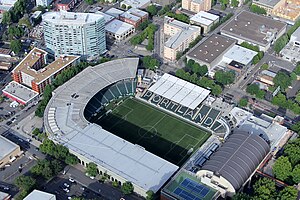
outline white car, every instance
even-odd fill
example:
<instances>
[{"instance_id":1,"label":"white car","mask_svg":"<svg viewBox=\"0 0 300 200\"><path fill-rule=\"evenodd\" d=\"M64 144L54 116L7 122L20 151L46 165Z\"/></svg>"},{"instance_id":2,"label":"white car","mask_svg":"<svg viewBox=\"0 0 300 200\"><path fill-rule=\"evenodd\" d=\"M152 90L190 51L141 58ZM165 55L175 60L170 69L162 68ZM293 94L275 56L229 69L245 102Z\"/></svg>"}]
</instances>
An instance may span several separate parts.
<instances>
[{"instance_id":1,"label":"white car","mask_svg":"<svg viewBox=\"0 0 300 200\"><path fill-rule=\"evenodd\" d=\"M67 188L62 189L67 193L69 193L71 191Z\"/></svg>"},{"instance_id":2,"label":"white car","mask_svg":"<svg viewBox=\"0 0 300 200\"><path fill-rule=\"evenodd\" d=\"M76 181L72 178L69 178L69 180L72 184L73 183Z\"/></svg>"},{"instance_id":3,"label":"white car","mask_svg":"<svg viewBox=\"0 0 300 200\"><path fill-rule=\"evenodd\" d=\"M71 187L70 186L70 185L66 183L62 184L67 188Z\"/></svg>"}]
</instances>

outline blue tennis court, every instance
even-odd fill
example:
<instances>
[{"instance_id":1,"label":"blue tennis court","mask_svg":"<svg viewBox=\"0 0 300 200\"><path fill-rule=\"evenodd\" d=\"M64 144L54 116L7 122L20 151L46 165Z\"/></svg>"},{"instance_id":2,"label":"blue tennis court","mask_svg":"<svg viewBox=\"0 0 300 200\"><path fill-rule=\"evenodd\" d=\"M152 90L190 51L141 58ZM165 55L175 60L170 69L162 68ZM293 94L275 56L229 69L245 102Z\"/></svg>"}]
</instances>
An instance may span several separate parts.
<instances>
[{"instance_id":1,"label":"blue tennis court","mask_svg":"<svg viewBox=\"0 0 300 200\"><path fill-rule=\"evenodd\" d=\"M180 187L177 187L174 191L175 194L181 197L186 200L200 200L206 196L209 193L210 189L199 183L188 178L186 178L181 182Z\"/></svg>"}]
</instances>

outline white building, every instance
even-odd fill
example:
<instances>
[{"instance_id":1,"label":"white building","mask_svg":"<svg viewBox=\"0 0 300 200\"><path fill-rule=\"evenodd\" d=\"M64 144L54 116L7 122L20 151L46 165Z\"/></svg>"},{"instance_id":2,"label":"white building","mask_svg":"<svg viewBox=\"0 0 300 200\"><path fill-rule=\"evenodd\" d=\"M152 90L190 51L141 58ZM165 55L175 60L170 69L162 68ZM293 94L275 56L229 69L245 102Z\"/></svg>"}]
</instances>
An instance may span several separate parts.
<instances>
[{"instance_id":1,"label":"white building","mask_svg":"<svg viewBox=\"0 0 300 200\"><path fill-rule=\"evenodd\" d=\"M53 194L48 193L41 191L37 190L33 190L30 194L25 197L24 200L56 200L56 196Z\"/></svg>"},{"instance_id":2,"label":"white building","mask_svg":"<svg viewBox=\"0 0 300 200\"><path fill-rule=\"evenodd\" d=\"M52 1L53 0L36 0L36 6L41 6L46 7L50 5Z\"/></svg>"},{"instance_id":3,"label":"white building","mask_svg":"<svg viewBox=\"0 0 300 200\"><path fill-rule=\"evenodd\" d=\"M202 27L202 32L205 33L209 32L212 26L217 23L219 22L219 16L203 11L201 11L195 15L193 15L190 19L190 23L198 25Z\"/></svg>"},{"instance_id":4,"label":"white building","mask_svg":"<svg viewBox=\"0 0 300 200\"><path fill-rule=\"evenodd\" d=\"M291 36L289 43L286 46L283 50L282 49L280 53L282 57L282 58L288 61L295 63L300 62L300 28L298 28Z\"/></svg>"},{"instance_id":5,"label":"white building","mask_svg":"<svg viewBox=\"0 0 300 200\"><path fill-rule=\"evenodd\" d=\"M105 26L106 36L111 39L116 39L114 40L120 41L125 39L130 35L135 32L135 29L133 25L123 22L117 19L115 19L106 25Z\"/></svg>"},{"instance_id":6,"label":"white building","mask_svg":"<svg viewBox=\"0 0 300 200\"><path fill-rule=\"evenodd\" d=\"M92 58L99 55L103 54L106 50L105 27L105 20L103 16L99 14L87 13L78 13L61 11L59 12L47 12L42 16L43 20L44 38L46 46L53 53L57 56L64 54L80 55L84 58Z\"/></svg>"},{"instance_id":7,"label":"white building","mask_svg":"<svg viewBox=\"0 0 300 200\"><path fill-rule=\"evenodd\" d=\"M0 13L6 11L8 11L13 7L17 0L0 0Z\"/></svg>"},{"instance_id":8,"label":"white building","mask_svg":"<svg viewBox=\"0 0 300 200\"><path fill-rule=\"evenodd\" d=\"M150 5L151 1L149 0L125 0L121 2L120 6L125 5L127 9L132 8L145 8Z\"/></svg>"}]
</instances>

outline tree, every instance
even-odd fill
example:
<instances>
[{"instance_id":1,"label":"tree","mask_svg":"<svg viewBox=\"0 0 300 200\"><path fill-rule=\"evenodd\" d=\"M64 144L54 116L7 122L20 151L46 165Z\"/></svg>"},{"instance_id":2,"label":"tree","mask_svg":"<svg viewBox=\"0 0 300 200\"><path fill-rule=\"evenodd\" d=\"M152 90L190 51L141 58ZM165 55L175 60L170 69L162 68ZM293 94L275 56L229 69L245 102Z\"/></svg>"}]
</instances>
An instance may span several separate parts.
<instances>
[{"instance_id":1,"label":"tree","mask_svg":"<svg viewBox=\"0 0 300 200\"><path fill-rule=\"evenodd\" d=\"M296 200L298 195L298 192L296 188L292 186L288 186L286 187L281 191L279 192L279 196L278 194L280 200Z\"/></svg>"},{"instance_id":2,"label":"tree","mask_svg":"<svg viewBox=\"0 0 300 200\"><path fill-rule=\"evenodd\" d=\"M140 24L139 25L137 28L137 30L141 31L146 29L150 23L150 22L151 21L147 20L145 21ZM139 44L138 42L137 44Z\"/></svg>"},{"instance_id":3,"label":"tree","mask_svg":"<svg viewBox=\"0 0 300 200\"><path fill-rule=\"evenodd\" d=\"M158 12L158 10L156 6L155 5L151 5L147 7L146 11L150 13L151 16L153 16L157 14Z\"/></svg>"},{"instance_id":4,"label":"tree","mask_svg":"<svg viewBox=\"0 0 300 200\"><path fill-rule=\"evenodd\" d=\"M89 5L90 5L94 4L94 0L85 0L85 2Z\"/></svg>"},{"instance_id":5,"label":"tree","mask_svg":"<svg viewBox=\"0 0 300 200\"><path fill-rule=\"evenodd\" d=\"M276 40L274 44L274 51L278 54L286 45L289 41L289 38L287 34L285 34L283 35Z\"/></svg>"},{"instance_id":6,"label":"tree","mask_svg":"<svg viewBox=\"0 0 300 200\"><path fill-rule=\"evenodd\" d=\"M61 159L62 160L66 158L69 153L69 149L66 147L62 145L58 144L56 145L55 146L55 150L53 154L54 157L58 159Z\"/></svg>"},{"instance_id":7,"label":"tree","mask_svg":"<svg viewBox=\"0 0 300 200\"><path fill-rule=\"evenodd\" d=\"M134 188L132 183L128 181L126 183L125 181L122 185L121 190L125 195L129 195L129 194L133 193Z\"/></svg>"},{"instance_id":8,"label":"tree","mask_svg":"<svg viewBox=\"0 0 300 200\"><path fill-rule=\"evenodd\" d=\"M35 128L32 133L32 135L35 135L36 136L40 134L40 130L37 128Z\"/></svg>"},{"instance_id":9,"label":"tree","mask_svg":"<svg viewBox=\"0 0 300 200\"><path fill-rule=\"evenodd\" d=\"M117 181L113 181L112 184L112 186L116 188L119 187L119 183Z\"/></svg>"},{"instance_id":10,"label":"tree","mask_svg":"<svg viewBox=\"0 0 300 200\"><path fill-rule=\"evenodd\" d=\"M33 189L34 188L36 184L36 180L31 177L22 175L18 177L15 182L18 187L25 191L29 191Z\"/></svg>"},{"instance_id":11,"label":"tree","mask_svg":"<svg viewBox=\"0 0 300 200\"><path fill-rule=\"evenodd\" d=\"M241 98L239 102L239 106L244 107L246 107L248 104L248 99L244 98Z\"/></svg>"},{"instance_id":12,"label":"tree","mask_svg":"<svg viewBox=\"0 0 300 200\"><path fill-rule=\"evenodd\" d=\"M300 183L300 164L299 164L295 166L291 174L292 178L292 179L294 182L295 183Z\"/></svg>"},{"instance_id":13,"label":"tree","mask_svg":"<svg viewBox=\"0 0 300 200\"><path fill-rule=\"evenodd\" d=\"M289 160L293 167L294 166L297 164L300 164L300 138L298 138L293 140L292 140L285 146L284 153L289 159Z\"/></svg>"},{"instance_id":14,"label":"tree","mask_svg":"<svg viewBox=\"0 0 300 200\"><path fill-rule=\"evenodd\" d=\"M263 90L258 90L255 96L260 99L264 99L266 92Z\"/></svg>"},{"instance_id":15,"label":"tree","mask_svg":"<svg viewBox=\"0 0 300 200\"><path fill-rule=\"evenodd\" d=\"M292 130L298 133L299 135L300 131L300 122L298 122L296 123L291 126L291 130Z\"/></svg>"},{"instance_id":16,"label":"tree","mask_svg":"<svg viewBox=\"0 0 300 200\"><path fill-rule=\"evenodd\" d=\"M289 157L281 156L276 161L272 169L273 169L273 174L274 172L275 177L283 181L287 180L287 179L290 175L292 171L292 166L288 158Z\"/></svg>"},{"instance_id":17,"label":"tree","mask_svg":"<svg viewBox=\"0 0 300 200\"><path fill-rule=\"evenodd\" d=\"M56 159L51 161L51 166L53 173L53 174L57 175L59 172L63 170L63 166L61 162L58 160Z\"/></svg>"},{"instance_id":18,"label":"tree","mask_svg":"<svg viewBox=\"0 0 300 200\"><path fill-rule=\"evenodd\" d=\"M12 16L10 11L7 11L3 13L2 24L9 25L12 23Z\"/></svg>"},{"instance_id":19,"label":"tree","mask_svg":"<svg viewBox=\"0 0 300 200\"><path fill-rule=\"evenodd\" d=\"M98 173L97 170L97 165L95 163L91 162L87 164L87 167L86 172L88 175L89 176L96 177Z\"/></svg>"},{"instance_id":20,"label":"tree","mask_svg":"<svg viewBox=\"0 0 300 200\"><path fill-rule=\"evenodd\" d=\"M265 9L256 5L253 5L253 3L250 7L250 11L258 14L262 14L266 15L267 14Z\"/></svg>"},{"instance_id":21,"label":"tree","mask_svg":"<svg viewBox=\"0 0 300 200\"><path fill-rule=\"evenodd\" d=\"M234 7L238 7L239 3L239 1L237 0L231 0L231 6Z\"/></svg>"},{"instance_id":22,"label":"tree","mask_svg":"<svg viewBox=\"0 0 300 200\"><path fill-rule=\"evenodd\" d=\"M255 95L258 90L259 90L259 86L256 84L252 84L248 86L247 85L246 92L252 95Z\"/></svg>"},{"instance_id":23,"label":"tree","mask_svg":"<svg viewBox=\"0 0 300 200\"><path fill-rule=\"evenodd\" d=\"M32 26L30 22L28 17L23 17L23 18L19 20L18 24L21 25L23 25L30 29L32 28Z\"/></svg>"},{"instance_id":24,"label":"tree","mask_svg":"<svg viewBox=\"0 0 300 200\"><path fill-rule=\"evenodd\" d=\"M159 61L156 59L150 56L145 56L144 58L143 56L142 62L145 67L151 70L154 70L158 68L159 66Z\"/></svg>"},{"instance_id":25,"label":"tree","mask_svg":"<svg viewBox=\"0 0 300 200\"><path fill-rule=\"evenodd\" d=\"M66 160L64 160L66 164L70 165L74 165L78 163L79 162L78 158L74 155L70 153L69 153L65 159Z\"/></svg>"},{"instance_id":26,"label":"tree","mask_svg":"<svg viewBox=\"0 0 300 200\"><path fill-rule=\"evenodd\" d=\"M248 194L242 193L236 193L232 198L232 200L251 200L251 198Z\"/></svg>"},{"instance_id":27,"label":"tree","mask_svg":"<svg viewBox=\"0 0 300 200\"><path fill-rule=\"evenodd\" d=\"M255 198L253 199L266 200L274 199L276 192L275 182L274 181L267 178L261 178L254 184L253 189L254 187L254 192Z\"/></svg>"},{"instance_id":28,"label":"tree","mask_svg":"<svg viewBox=\"0 0 300 200\"><path fill-rule=\"evenodd\" d=\"M20 40L15 40L11 41L10 45L10 49L16 54L18 54L21 50L22 48L22 44Z\"/></svg>"},{"instance_id":29,"label":"tree","mask_svg":"<svg viewBox=\"0 0 300 200\"><path fill-rule=\"evenodd\" d=\"M286 73L281 71L277 73L273 80L274 83L276 87L280 85L281 91L286 91L284 90L288 88L288 86L290 86L292 82L292 81L291 77Z\"/></svg>"},{"instance_id":30,"label":"tree","mask_svg":"<svg viewBox=\"0 0 300 200\"><path fill-rule=\"evenodd\" d=\"M122 4L121 7L122 9L126 9L126 5L124 4Z\"/></svg>"},{"instance_id":31,"label":"tree","mask_svg":"<svg viewBox=\"0 0 300 200\"><path fill-rule=\"evenodd\" d=\"M147 196L146 195L146 200L154 200L155 198L155 193L151 190L150 190L146 192Z\"/></svg>"},{"instance_id":32,"label":"tree","mask_svg":"<svg viewBox=\"0 0 300 200\"><path fill-rule=\"evenodd\" d=\"M235 78L235 73L231 71L226 71L226 72L221 70L217 70L219 71L216 71L215 76L215 80L223 85L233 84L232 83L234 82Z\"/></svg>"},{"instance_id":33,"label":"tree","mask_svg":"<svg viewBox=\"0 0 300 200\"><path fill-rule=\"evenodd\" d=\"M52 156L55 154L56 147L53 141L48 139L44 140L42 144L41 144L39 148L40 148L41 152L44 153L48 154Z\"/></svg>"},{"instance_id":34,"label":"tree","mask_svg":"<svg viewBox=\"0 0 300 200\"><path fill-rule=\"evenodd\" d=\"M267 63L264 63L260 68L263 70L267 70L269 67Z\"/></svg>"},{"instance_id":35,"label":"tree","mask_svg":"<svg viewBox=\"0 0 300 200\"><path fill-rule=\"evenodd\" d=\"M300 75L300 63L297 63L297 65L293 72L297 75Z\"/></svg>"}]
</instances>

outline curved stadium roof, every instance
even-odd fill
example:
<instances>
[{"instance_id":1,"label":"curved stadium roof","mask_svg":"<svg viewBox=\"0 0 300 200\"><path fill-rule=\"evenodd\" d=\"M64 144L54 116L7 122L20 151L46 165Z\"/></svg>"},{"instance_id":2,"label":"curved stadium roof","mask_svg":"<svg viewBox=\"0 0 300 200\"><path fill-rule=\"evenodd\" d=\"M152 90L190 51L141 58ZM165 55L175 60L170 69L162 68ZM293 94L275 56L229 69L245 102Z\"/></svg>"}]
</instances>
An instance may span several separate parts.
<instances>
[{"instance_id":1,"label":"curved stadium roof","mask_svg":"<svg viewBox=\"0 0 300 200\"><path fill-rule=\"evenodd\" d=\"M269 144L265 140L259 136L254 134L250 134L242 131L239 131L232 134L220 148L211 157L204 165L202 169L211 171L223 177L230 182L233 187L237 190L242 186L255 170L270 150Z\"/></svg>"},{"instance_id":2,"label":"curved stadium roof","mask_svg":"<svg viewBox=\"0 0 300 200\"><path fill-rule=\"evenodd\" d=\"M110 171L120 176L138 186L146 191L151 190L155 192L167 181L178 168L177 166L147 151L142 147L131 143L103 129L99 125L88 122L84 116L84 110L86 105L93 96L101 90L112 84L125 79L135 78L139 60L138 58L125 58L111 61L93 67L89 67L55 90L53 96L47 106L44 116L44 125L47 132L51 134L51 139L68 147L71 151L75 152Z\"/></svg>"}]
</instances>

